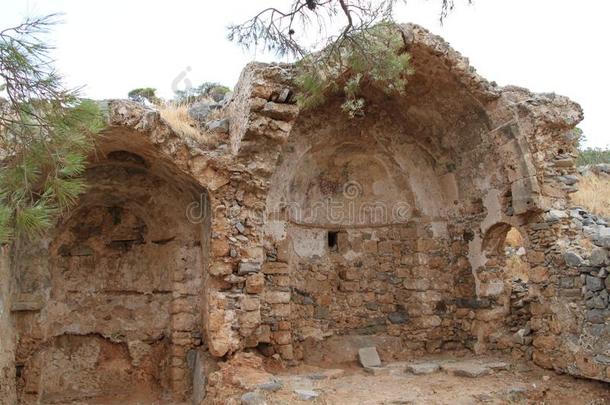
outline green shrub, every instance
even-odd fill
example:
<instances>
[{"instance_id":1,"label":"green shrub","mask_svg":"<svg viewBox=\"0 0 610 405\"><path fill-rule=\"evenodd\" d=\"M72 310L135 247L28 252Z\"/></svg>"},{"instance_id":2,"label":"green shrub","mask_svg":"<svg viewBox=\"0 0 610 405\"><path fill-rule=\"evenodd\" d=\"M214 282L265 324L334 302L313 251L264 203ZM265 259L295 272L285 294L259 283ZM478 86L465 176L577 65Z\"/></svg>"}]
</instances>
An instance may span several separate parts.
<instances>
[{"instance_id":1,"label":"green shrub","mask_svg":"<svg viewBox=\"0 0 610 405\"><path fill-rule=\"evenodd\" d=\"M594 148L587 148L579 151L579 154L576 162L577 166L580 166L593 164L606 163L610 164L610 149Z\"/></svg>"},{"instance_id":2,"label":"green shrub","mask_svg":"<svg viewBox=\"0 0 610 405\"><path fill-rule=\"evenodd\" d=\"M137 88L132 90L128 92L128 96L131 100L142 103L146 101L153 104L160 104L160 99L156 95L156 88L146 87L144 88Z\"/></svg>"},{"instance_id":3,"label":"green shrub","mask_svg":"<svg viewBox=\"0 0 610 405\"><path fill-rule=\"evenodd\" d=\"M207 98L211 98L217 101L221 100L225 94L231 91L229 87L213 82L205 82L198 86L185 90L175 91L175 96L174 101L181 104L190 104L196 101Z\"/></svg>"}]
</instances>

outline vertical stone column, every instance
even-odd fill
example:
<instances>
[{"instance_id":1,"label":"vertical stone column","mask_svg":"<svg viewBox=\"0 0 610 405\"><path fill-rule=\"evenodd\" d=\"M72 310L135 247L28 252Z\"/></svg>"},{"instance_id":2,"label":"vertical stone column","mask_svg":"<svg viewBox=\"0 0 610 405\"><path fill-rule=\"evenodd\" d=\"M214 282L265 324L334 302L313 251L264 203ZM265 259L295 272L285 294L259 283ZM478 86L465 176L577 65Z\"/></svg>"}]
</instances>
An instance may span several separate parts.
<instances>
[{"instance_id":1,"label":"vertical stone column","mask_svg":"<svg viewBox=\"0 0 610 405\"><path fill-rule=\"evenodd\" d=\"M236 302L240 285L247 284L238 274L237 239L228 237L232 234L232 228L227 218L227 207L223 199L224 193L231 194L232 189L227 186L220 190L211 190L210 198L211 216L211 232L209 265L205 270L203 300L203 321L206 340L210 353L215 357L221 357L234 352L240 348L242 343L237 328L238 324L236 306Z\"/></svg>"},{"instance_id":2,"label":"vertical stone column","mask_svg":"<svg viewBox=\"0 0 610 405\"><path fill-rule=\"evenodd\" d=\"M11 278L8 251L8 247L0 247L0 400L7 404L16 404L15 377L15 348L14 333L10 317L10 311L11 305L10 292Z\"/></svg>"},{"instance_id":3,"label":"vertical stone column","mask_svg":"<svg viewBox=\"0 0 610 405\"><path fill-rule=\"evenodd\" d=\"M264 320L266 324L265 331L269 333L269 342L273 343L277 351L284 360L294 360L294 348L292 343L291 302L291 290L289 285L290 281L288 276L290 271L289 263L278 261L273 262L267 262L263 265L262 270L268 280L266 284L266 288L262 298L265 311L265 315ZM279 261L284 259L280 253Z\"/></svg>"},{"instance_id":4,"label":"vertical stone column","mask_svg":"<svg viewBox=\"0 0 610 405\"><path fill-rule=\"evenodd\" d=\"M187 355L190 349L201 344L198 305L200 298L202 278L201 273L202 264L198 255L193 255L193 250L185 246L180 257L176 262L172 277L171 330L171 355L170 376L173 392L177 399L184 400L191 387L188 368Z\"/></svg>"},{"instance_id":5,"label":"vertical stone column","mask_svg":"<svg viewBox=\"0 0 610 405\"><path fill-rule=\"evenodd\" d=\"M269 179L275 170L278 156L298 113L298 108L292 99L290 67L282 65L268 65L253 63L245 67L227 111L230 123L230 144L233 157L223 170L227 180L222 185L209 186L212 211L211 224L210 261L205 284L204 303L206 341L212 356L221 357L247 347L253 347L270 341L269 325L262 325L262 309L267 303L263 301L268 279L262 268L267 259L264 238L265 202L269 186ZM284 293L281 298L269 295L269 299L283 301L272 305L279 305L285 313L290 306L289 300ZM285 343L285 357L291 357L291 345ZM286 336L277 338L286 343Z\"/></svg>"}]
</instances>

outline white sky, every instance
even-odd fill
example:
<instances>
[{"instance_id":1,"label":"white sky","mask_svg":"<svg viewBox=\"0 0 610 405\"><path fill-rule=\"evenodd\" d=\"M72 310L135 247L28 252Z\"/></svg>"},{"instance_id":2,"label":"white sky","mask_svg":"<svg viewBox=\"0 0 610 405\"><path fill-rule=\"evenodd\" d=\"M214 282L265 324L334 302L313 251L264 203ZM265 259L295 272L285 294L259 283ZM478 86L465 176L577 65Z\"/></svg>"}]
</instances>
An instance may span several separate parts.
<instances>
[{"instance_id":1,"label":"white sky","mask_svg":"<svg viewBox=\"0 0 610 405\"><path fill-rule=\"evenodd\" d=\"M244 51L226 39L226 25L246 19L258 10L271 4L282 6L290 4L290 0L176 0L172 1L136 0L0 0L0 29L17 24L26 16L61 12L65 23L55 28L52 36L58 68L65 76L69 86L85 86L84 95L94 98L124 98L129 90L138 87L156 87L161 96L172 97L172 83L182 89L187 79L195 86L204 81L217 81L232 87L236 82L244 65L254 59L268 61L274 59L268 56ZM610 91L608 44L610 37L610 2L598 0L476 0L469 7L466 0L456 0L456 9L441 26L438 21L440 0L411 0L397 11L398 21L415 22L444 37L457 50L467 57L481 75L502 85L513 84L541 92L554 92L568 96L582 105L585 112L585 119L580 126L586 134L588 146L604 147L610 144L606 106Z\"/></svg>"}]
</instances>

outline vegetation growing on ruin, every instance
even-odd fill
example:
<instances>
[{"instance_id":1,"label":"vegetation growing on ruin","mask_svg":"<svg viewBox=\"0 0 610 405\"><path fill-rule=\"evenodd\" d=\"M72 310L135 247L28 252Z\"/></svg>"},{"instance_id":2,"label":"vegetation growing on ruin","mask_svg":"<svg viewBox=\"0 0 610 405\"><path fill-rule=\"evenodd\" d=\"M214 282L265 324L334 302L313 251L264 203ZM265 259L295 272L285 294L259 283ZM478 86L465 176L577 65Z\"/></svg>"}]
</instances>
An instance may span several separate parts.
<instances>
[{"instance_id":1,"label":"vegetation growing on ruin","mask_svg":"<svg viewBox=\"0 0 610 405\"><path fill-rule=\"evenodd\" d=\"M175 103L188 104L204 99L209 98L218 101L222 99L226 93L230 92L230 88L219 83L213 82L204 82L198 86L192 87L185 90L176 90L174 100Z\"/></svg>"},{"instance_id":2,"label":"vegetation growing on ruin","mask_svg":"<svg viewBox=\"0 0 610 405\"><path fill-rule=\"evenodd\" d=\"M83 176L87 155L94 145L94 135L104 127L98 106L93 102L79 99L77 90L65 89L60 76L53 68L49 53L51 49L42 38L57 21L57 15L38 18L28 18L20 25L0 31L0 90L7 100L0 102L0 242L5 242L13 237L39 235L53 224L57 216L66 212L86 188L86 182Z\"/></svg>"},{"instance_id":3,"label":"vegetation growing on ruin","mask_svg":"<svg viewBox=\"0 0 610 405\"><path fill-rule=\"evenodd\" d=\"M147 87L142 88L137 88L132 90L128 92L128 98L134 101L139 102L148 102L152 104L159 104L161 100L157 97L155 88Z\"/></svg>"},{"instance_id":4,"label":"vegetation growing on ruin","mask_svg":"<svg viewBox=\"0 0 610 405\"><path fill-rule=\"evenodd\" d=\"M158 108L161 117L172 129L174 131L181 136L195 141L200 144L208 144L209 142L208 134L203 133L199 128L196 122L188 115L189 105L184 103L170 103L161 104Z\"/></svg>"},{"instance_id":5,"label":"vegetation growing on ruin","mask_svg":"<svg viewBox=\"0 0 610 405\"><path fill-rule=\"evenodd\" d=\"M596 148L592 148L590 147L579 150L579 155L576 162L577 166L582 166L586 165L595 164L605 163L610 164L610 149Z\"/></svg>"},{"instance_id":6,"label":"vegetation growing on ruin","mask_svg":"<svg viewBox=\"0 0 610 405\"><path fill-rule=\"evenodd\" d=\"M184 90L176 90L174 93L174 98L170 100L166 100L156 95L156 89L151 87L136 88L128 92L128 98L139 103L148 103L163 107L171 105L177 107L191 104L197 101L206 100L217 102L223 99L226 94L232 90L228 87L216 82L205 82L197 86L188 88Z\"/></svg>"},{"instance_id":7,"label":"vegetation growing on ruin","mask_svg":"<svg viewBox=\"0 0 610 405\"><path fill-rule=\"evenodd\" d=\"M582 166L594 164L600 164L605 163L610 164L610 150L607 145L605 148L593 147L584 147L587 138L582 129L576 127L573 131L576 139L579 153L576 162L576 166Z\"/></svg>"},{"instance_id":8,"label":"vegetation growing on ruin","mask_svg":"<svg viewBox=\"0 0 610 405\"><path fill-rule=\"evenodd\" d=\"M351 117L362 116L366 103L363 90L371 85L389 94L399 94L404 91L408 75L412 73L409 56L406 52L403 37L393 17L395 7L399 0L294 0L288 10L284 11L274 8L266 8L244 23L229 27L229 39L247 48L262 47L280 56L298 59L297 83L299 88L297 100L303 108L310 108L322 104L330 94L342 94L345 99L341 108ZM305 45L317 31L318 36L332 30L333 21L343 16L345 23L336 35L325 36L310 46ZM443 0L441 4L441 20L453 7L453 1ZM323 50L315 53L315 48Z\"/></svg>"},{"instance_id":9,"label":"vegetation growing on ruin","mask_svg":"<svg viewBox=\"0 0 610 405\"><path fill-rule=\"evenodd\" d=\"M575 205L583 207L595 214L606 218L610 218L610 182L607 175L588 172L580 178L577 191L570 196Z\"/></svg>"},{"instance_id":10,"label":"vegetation growing on ruin","mask_svg":"<svg viewBox=\"0 0 610 405\"><path fill-rule=\"evenodd\" d=\"M296 80L300 90L296 101L304 108L312 108L322 104L330 94L342 94L345 98L341 109L351 117L362 116L366 105L363 89L368 86L377 88L389 95L403 94L407 83L407 76L413 73L410 63L410 55L405 51L403 38L397 26L390 22L382 23L346 38L330 46L319 53L308 55L297 64L298 74Z\"/></svg>"}]
</instances>

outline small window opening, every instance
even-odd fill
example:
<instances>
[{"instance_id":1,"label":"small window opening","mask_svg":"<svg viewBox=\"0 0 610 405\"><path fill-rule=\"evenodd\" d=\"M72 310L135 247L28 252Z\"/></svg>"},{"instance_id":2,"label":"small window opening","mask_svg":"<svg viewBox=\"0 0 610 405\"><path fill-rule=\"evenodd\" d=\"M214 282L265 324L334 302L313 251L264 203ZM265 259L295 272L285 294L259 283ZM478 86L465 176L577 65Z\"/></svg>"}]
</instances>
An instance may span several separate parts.
<instances>
[{"instance_id":1,"label":"small window opening","mask_svg":"<svg viewBox=\"0 0 610 405\"><path fill-rule=\"evenodd\" d=\"M334 251L338 250L338 231L329 231L328 234L328 244L329 250Z\"/></svg>"},{"instance_id":2,"label":"small window opening","mask_svg":"<svg viewBox=\"0 0 610 405\"><path fill-rule=\"evenodd\" d=\"M17 364L15 365L16 377L17 379L21 378L23 374L24 365L22 364Z\"/></svg>"}]
</instances>

